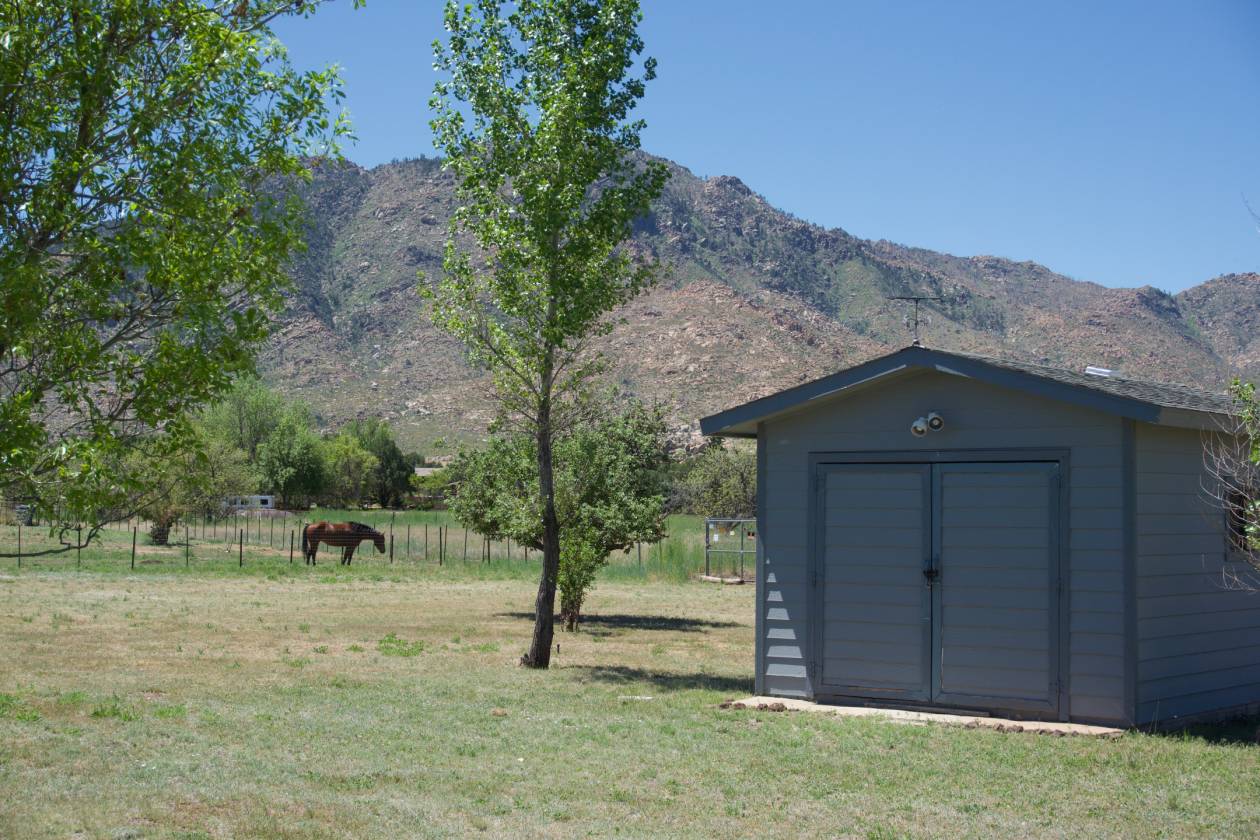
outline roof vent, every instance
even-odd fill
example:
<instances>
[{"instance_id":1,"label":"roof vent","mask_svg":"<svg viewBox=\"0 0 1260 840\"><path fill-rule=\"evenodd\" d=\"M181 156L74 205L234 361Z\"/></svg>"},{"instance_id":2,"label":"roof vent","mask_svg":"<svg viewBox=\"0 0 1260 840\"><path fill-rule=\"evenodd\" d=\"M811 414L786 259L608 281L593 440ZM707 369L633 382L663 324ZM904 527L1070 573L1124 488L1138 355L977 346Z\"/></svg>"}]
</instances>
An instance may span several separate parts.
<instances>
[{"instance_id":1,"label":"roof vent","mask_svg":"<svg viewBox=\"0 0 1260 840\"><path fill-rule=\"evenodd\" d=\"M1085 369L1085 374L1090 375L1104 377L1110 377L1113 373L1112 369L1095 366L1087 366Z\"/></svg>"}]
</instances>

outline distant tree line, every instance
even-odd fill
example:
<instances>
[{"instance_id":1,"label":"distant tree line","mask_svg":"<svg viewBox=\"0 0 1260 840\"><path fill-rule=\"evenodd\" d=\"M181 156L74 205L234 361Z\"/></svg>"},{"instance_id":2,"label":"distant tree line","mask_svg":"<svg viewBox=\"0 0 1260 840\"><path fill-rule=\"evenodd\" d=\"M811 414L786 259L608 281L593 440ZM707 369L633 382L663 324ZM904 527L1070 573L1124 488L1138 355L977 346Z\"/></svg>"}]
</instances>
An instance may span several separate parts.
<instances>
[{"instance_id":1,"label":"distant tree line","mask_svg":"<svg viewBox=\"0 0 1260 840\"><path fill-rule=\"evenodd\" d=\"M134 463L126 473L162 488L142 510L153 524L153 541L163 544L171 524L185 514L218 514L229 496L262 494L275 495L280 508L305 507L313 503L338 507L403 506L413 489L414 467L424 462L420 453L404 453L395 440L388 422L375 418L351 421L334 434L320 435L312 412L301 403L290 401L255 378L241 378L228 393L193 422L187 447L150 465Z\"/></svg>"}]
</instances>

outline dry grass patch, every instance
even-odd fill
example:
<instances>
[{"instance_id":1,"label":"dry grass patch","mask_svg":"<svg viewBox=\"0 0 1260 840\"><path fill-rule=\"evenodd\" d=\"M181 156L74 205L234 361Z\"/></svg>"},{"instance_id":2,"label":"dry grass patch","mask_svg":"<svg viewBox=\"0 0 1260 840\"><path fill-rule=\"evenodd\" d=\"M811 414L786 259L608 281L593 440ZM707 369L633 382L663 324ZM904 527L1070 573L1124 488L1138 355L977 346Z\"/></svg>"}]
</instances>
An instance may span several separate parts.
<instances>
[{"instance_id":1,"label":"dry grass patch","mask_svg":"<svg viewBox=\"0 0 1260 840\"><path fill-rule=\"evenodd\" d=\"M514 664L528 639L534 585L527 580L403 579L292 577L39 573L0 579L0 803L0 836L289 837L410 836L661 836L1260 836L1260 748L1243 740L1255 731L1213 732L1213 738L1130 735L1110 743L716 708L722 699L751 693L752 588L613 582L596 589L582 633L558 635L557 667L547 673L526 672Z\"/></svg>"}]
</instances>

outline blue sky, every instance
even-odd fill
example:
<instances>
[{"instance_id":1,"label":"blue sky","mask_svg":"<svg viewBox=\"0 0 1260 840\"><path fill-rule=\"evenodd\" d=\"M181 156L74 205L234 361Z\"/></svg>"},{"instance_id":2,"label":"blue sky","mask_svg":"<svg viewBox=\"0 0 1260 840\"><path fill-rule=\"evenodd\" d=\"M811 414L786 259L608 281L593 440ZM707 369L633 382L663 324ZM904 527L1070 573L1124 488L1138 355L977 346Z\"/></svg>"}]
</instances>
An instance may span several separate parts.
<instances>
[{"instance_id":1,"label":"blue sky","mask_svg":"<svg viewBox=\"0 0 1260 840\"><path fill-rule=\"evenodd\" d=\"M807 220L860 235L964 255L987 254L1038 262L1073 277L1113 286L1153 285L1173 292L1226 272L1260 270L1260 235L1243 199L1260 211L1260 1L1240 0L984 3L643 0L645 40L660 69L639 110L648 123L643 148L679 162L699 175L735 174L775 205ZM339 0L308 20L285 21L278 31L299 67L340 63L358 142L345 153L363 166L434 153L426 109L433 82L431 42L441 35L441 4L435 0L370 0L363 10Z\"/></svg>"}]
</instances>

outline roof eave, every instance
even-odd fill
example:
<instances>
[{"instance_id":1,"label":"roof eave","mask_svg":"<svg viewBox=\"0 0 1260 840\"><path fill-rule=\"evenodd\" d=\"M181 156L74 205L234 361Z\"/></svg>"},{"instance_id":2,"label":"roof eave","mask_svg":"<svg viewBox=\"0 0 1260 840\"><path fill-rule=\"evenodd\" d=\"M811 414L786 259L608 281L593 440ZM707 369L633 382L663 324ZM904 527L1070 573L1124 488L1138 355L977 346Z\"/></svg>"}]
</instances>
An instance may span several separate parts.
<instances>
[{"instance_id":1,"label":"roof eave","mask_svg":"<svg viewBox=\"0 0 1260 840\"><path fill-rule=\"evenodd\" d=\"M979 359L915 347L910 347L840 372L749 402L701 419L701 432L709 436L755 437L757 424L789 411L798 410L815 401L833 396L897 372L914 368L936 371L969 378L1147 423L1198 429L1220 428L1224 415L1200 411L1167 407L1146 401L1105 392L991 364Z\"/></svg>"}]
</instances>

